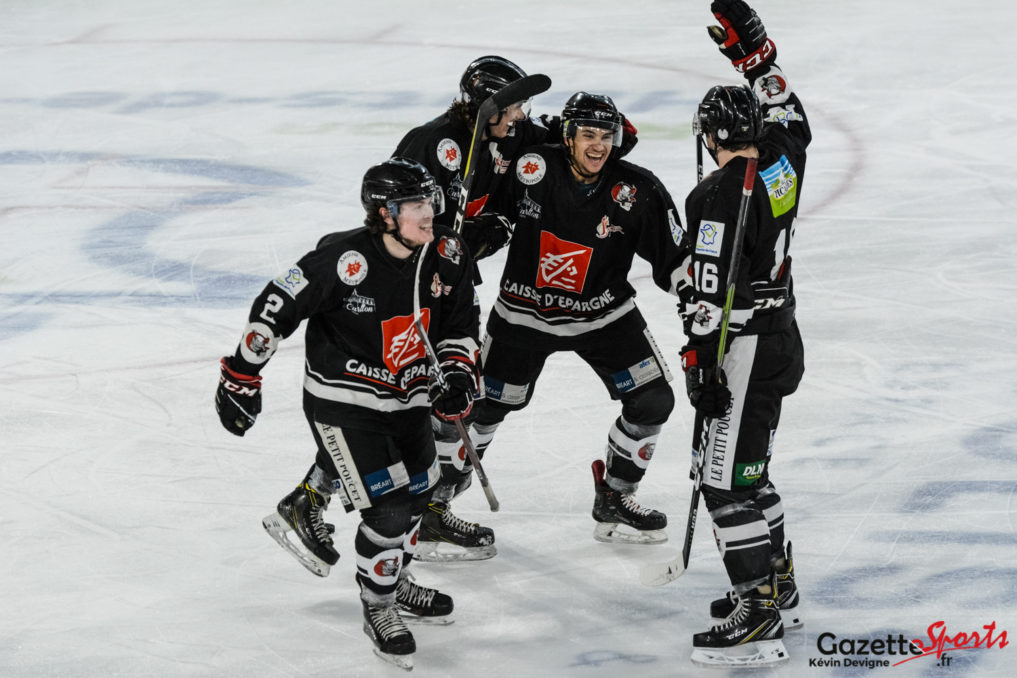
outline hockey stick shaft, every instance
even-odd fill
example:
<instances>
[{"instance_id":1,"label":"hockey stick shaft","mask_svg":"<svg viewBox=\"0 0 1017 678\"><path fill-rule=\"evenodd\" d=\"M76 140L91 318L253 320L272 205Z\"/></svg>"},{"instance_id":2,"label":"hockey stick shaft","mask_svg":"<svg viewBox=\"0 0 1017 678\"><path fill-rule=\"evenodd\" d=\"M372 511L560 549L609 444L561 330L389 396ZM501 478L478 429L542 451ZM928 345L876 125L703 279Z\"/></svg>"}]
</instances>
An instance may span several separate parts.
<instances>
[{"instance_id":1,"label":"hockey stick shaft","mask_svg":"<svg viewBox=\"0 0 1017 678\"><path fill-rule=\"evenodd\" d=\"M468 206L469 197L476 172L476 160L479 155L479 150L489 119L506 107L517 102L527 100L549 89L551 82L548 76L541 74L532 74L507 85L480 104L477 113L472 137L457 203L457 209L452 229L461 234Z\"/></svg>"},{"instance_id":2,"label":"hockey stick shaft","mask_svg":"<svg viewBox=\"0 0 1017 678\"><path fill-rule=\"evenodd\" d=\"M436 352L430 342L426 329L423 325L419 294L421 269L428 245L426 242L418 253L418 260L415 275L414 300L414 323L418 334L422 342L440 388L444 389L446 384ZM469 458L487 499L492 512L497 512L500 506L489 480L467 430L460 416L453 420L466 453Z\"/></svg>"},{"instance_id":3,"label":"hockey stick shaft","mask_svg":"<svg viewBox=\"0 0 1017 678\"><path fill-rule=\"evenodd\" d=\"M709 445L709 432L712 425L712 418L703 416L700 441L697 451L697 463L684 543L680 563L677 558L662 564L650 564L641 573L641 580L647 585L663 585L681 576L687 568L690 560L691 549L698 512L706 453ZM737 282L746 221L757 168L757 158L749 157L747 162L742 191L738 210L733 244L727 278L726 296L721 318L717 360L718 376L725 359L727 337Z\"/></svg>"}]
</instances>

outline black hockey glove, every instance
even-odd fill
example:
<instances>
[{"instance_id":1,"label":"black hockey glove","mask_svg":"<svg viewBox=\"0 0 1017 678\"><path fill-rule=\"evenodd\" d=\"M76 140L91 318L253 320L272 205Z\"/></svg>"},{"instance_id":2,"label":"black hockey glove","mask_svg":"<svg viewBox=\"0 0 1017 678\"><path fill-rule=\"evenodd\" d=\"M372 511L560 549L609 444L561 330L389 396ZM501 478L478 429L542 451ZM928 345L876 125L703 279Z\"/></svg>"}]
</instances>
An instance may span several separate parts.
<instances>
[{"instance_id":1,"label":"black hockey glove","mask_svg":"<svg viewBox=\"0 0 1017 678\"><path fill-rule=\"evenodd\" d=\"M765 28L758 16L743 0L714 0L711 4L711 10L722 26L707 26L708 33L724 55L731 61L733 66L751 80L755 71L763 69L775 61L777 53L774 43L767 36Z\"/></svg>"},{"instance_id":2,"label":"black hockey glove","mask_svg":"<svg viewBox=\"0 0 1017 678\"><path fill-rule=\"evenodd\" d=\"M514 230L514 225L508 218L496 213L480 214L464 222L462 235L475 261L491 255L508 243Z\"/></svg>"},{"instance_id":3,"label":"black hockey glove","mask_svg":"<svg viewBox=\"0 0 1017 678\"><path fill-rule=\"evenodd\" d=\"M731 402L731 393L727 386L727 378L722 368L718 368L716 361L716 349L698 349L686 346L682 353L682 365L686 378L686 386L689 399L694 408L706 417L719 418L726 414Z\"/></svg>"},{"instance_id":4,"label":"black hockey glove","mask_svg":"<svg viewBox=\"0 0 1017 678\"><path fill-rule=\"evenodd\" d=\"M435 375L431 377L428 389L433 411L436 416L446 421L453 421L467 416L472 409L474 394L477 388L477 382L472 365L458 360L445 360L440 367L445 382L441 385Z\"/></svg>"},{"instance_id":5,"label":"black hockey glove","mask_svg":"<svg viewBox=\"0 0 1017 678\"><path fill-rule=\"evenodd\" d=\"M552 143L556 143L560 141L562 137L562 127L560 115L550 116L547 114L542 114L539 118L540 123L547 129L547 134L545 142Z\"/></svg>"},{"instance_id":6,"label":"black hockey glove","mask_svg":"<svg viewBox=\"0 0 1017 678\"><path fill-rule=\"evenodd\" d=\"M252 376L239 373L231 368L231 357L223 357L220 362L220 382L215 395L216 410L225 429L231 433L241 436L252 426L261 410L261 376Z\"/></svg>"}]
</instances>

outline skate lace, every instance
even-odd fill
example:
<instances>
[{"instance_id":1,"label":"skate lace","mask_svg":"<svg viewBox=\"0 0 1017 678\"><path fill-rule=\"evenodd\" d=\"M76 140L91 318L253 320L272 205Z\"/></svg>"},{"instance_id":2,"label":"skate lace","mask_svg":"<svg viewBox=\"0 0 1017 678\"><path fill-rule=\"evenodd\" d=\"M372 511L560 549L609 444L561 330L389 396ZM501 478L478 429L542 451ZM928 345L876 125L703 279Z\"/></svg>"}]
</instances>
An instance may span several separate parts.
<instances>
[{"instance_id":1,"label":"skate lace","mask_svg":"<svg viewBox=\"0 0 1017 678\"><path fill-rule=\"evenodd\" d=\"M442 517L442 521L444 525L458 532L468 534L476 534L480 524L468 522L454 515L451 511L446 508Z\"/></svg>"},{"instance_id":2,"label":"skate lace","mask_svg":"<svg viewBox=\"0 0 1017 678\"><path fill-rule=\"evenodd\" d=\"M724 623L714 627L714 631L724 631L743 624L749 616L751 609L751 604L744 598L737 597L736 602L736 608Z\"/></svg>"},{"instance_id":3,"label":"skate lace","mask_svg":"<svg viewBox=\"0 0 1017 678\"><path fill-rule=\"evenodd\" d=\"M309 509L309 516L313 532L316 538L321 542L331 543L332 542L328 525L324 521L322 517L323 506L315 505Z\"/></svg>"},{"instance_id":4,"label":"skate lace","mask_svg":"<svg viewBox=\"0 0 1017 678\"><path fill-rule=\"evenodd\" d=\"M624 508L634 514L645 517L649 515L652 511L651 509L641 507L634 499L632 494L621 494L621 501Z\"/></svg>"},{"instance_id":5,"label":"skate lace","mask_svg":"<svg viewBox=\"0 0 1017 678\"><path fill-rule=\"evenodd\" d=\"M414 607L430 607L437 592L436 590L420 586L411 580L411 575L399 581L397 592L397 597L400 603L407 604Z\"/></svg>"},{"instance_id":6,"label":"skate lace","mask_svg":"<svg viewBox=\"0 0 1017 678\"><path fill-rule=\"evenodd\" d=\"M389 606L376 608L374 607L369 607L369 614L372 625L380 637L387 639L399 635L409 633L408 629L395 607Z\"/></svg>"}]
</instances>

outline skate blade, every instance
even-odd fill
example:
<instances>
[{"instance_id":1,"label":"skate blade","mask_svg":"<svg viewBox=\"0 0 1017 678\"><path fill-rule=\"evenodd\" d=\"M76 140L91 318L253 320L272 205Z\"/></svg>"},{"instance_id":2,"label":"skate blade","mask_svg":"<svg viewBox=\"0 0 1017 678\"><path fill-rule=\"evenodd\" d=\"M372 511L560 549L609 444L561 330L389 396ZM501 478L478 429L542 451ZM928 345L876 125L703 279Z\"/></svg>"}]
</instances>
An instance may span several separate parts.
<instances>
[{"instance_id":1,"label":"skate blade","mask_svg":"<svg viewBox=\"0 0 1017 678\"><path fill-rule=\"evenodd\" d=\"M423 562L442 562L475 561L484 560L492 558L498 553L495 544L473 547L464 547L444 542L428 542L418 541L414 554L414 559Z\"/></svg>"},{"instance_id":2,"label":"skate blade","mask_svg":"<svg viewBox=\"0 0 1017 678\"><path fill-rule=\"evenodd\" d=\"M778 640L752 642L726 648L708 648L694 647L690 660L695 664L706 667L744 667L771 666L789 661L789 656L782 641Z\"/></svg>"},{"instance_id":3,"label":"skate blade","mask_svg":"<svg viewBox=\"0 0 1017 678\"><path fill-rule=\"evenodd\" d=\"M373 648L374 654L387 663L397 667L406 671L412 671L414 667L412 655L397 655L383 652L375 647L374 650Z\"/></svg>"},{"instance_id":4,"label":"skate blade","mask_svg":"<svg viewBox=\"0 0 1017 678\"><path fill-rule=\"evenodd\" d=\"M289 553L308 570L319 577L327 577L330 572L330 565L313 554L301 544L297 544L288 537L294 532L289 525L279 514L275 513L265 517L262 521L262 525L268 534L285 550Z\"/></svg>"},{"instance_id":5,"label":"skate blade","mask_svg":"<svg viewBox=\"0 0 1017 678\"><path fill-rule=\"evenodd\" d=\"M653 544L660 544L668 541L666 530L637 530L621 523L599 523L595 525L594 536L595 540L606 543Z\"/></svg>"}]
</instances>

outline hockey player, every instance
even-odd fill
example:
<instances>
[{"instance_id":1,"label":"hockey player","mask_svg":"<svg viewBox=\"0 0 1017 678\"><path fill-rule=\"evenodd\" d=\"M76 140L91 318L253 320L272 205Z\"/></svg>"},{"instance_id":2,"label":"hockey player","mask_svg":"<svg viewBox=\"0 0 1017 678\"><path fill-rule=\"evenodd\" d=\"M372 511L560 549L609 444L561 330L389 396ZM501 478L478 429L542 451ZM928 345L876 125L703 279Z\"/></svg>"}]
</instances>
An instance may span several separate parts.
<instances>
[{"instance_id":1,"label":"hockey player","mask_svg":"<svg viewBox=\"0 0 1017 678\"><path fill-rule=\"evenodd\" d=\"M460 78L460 98L454 101L444 114L408 132L398 144L394 155L413 159L429 169L452 206L458 203L478 109L483 101L503 87L524 77L525 73L519 66L500 56L490 55L478 58L469 64ZM491 255L505 245L511 236L513 224L506 216L485 208L506 182L508 168L522 146L543 141L547 131L540 123L529 118L530 101L518 101L507 106L486 122L482 134L483 141L473 162L476 169L461 234L475 261ZM423 519L416 555L417 560L469 559L478 560L493 557L496 553L493 529L459 519L448 508L463 462L459 459L460 443L455 427L435 416L432 420L443 474L451 479L439 483ZM456 210L449 210L435 220L452 227ZM475 283L480 283L479 271L475 270Z\"/></svg>"},{"instance_id":2,"label":"hockey player","mask_svg":"<svg viewBox=\"0 0 1017 678\"><path fill-rule=\"evenodd\" d=\"M803 347L795 316L790 250L811 133L802 106L775 62L776 50L757 14L741 0L715 0L710 7L721 25L708 29L721 51L748 80L750 87L720 86L712 87L698 106L693 130L719 167L689 194L685 207L692 258L693 296L686 308L688 344L681 350L688 394L696 410L694 438L703 457L702 491L725 568L735 590L710 606L717 625L694 636L692 661L705 664L746 665L773 663L787 659L782 640L784 627L796 627L798 599L790 543L785 544L784 517L780 497L770 479L769 466L783 398L795 391L803 374ZM748 158L759 158L747 213L723 368L717 367L722 315L741 193Z\"/></svg>"},{"instance_id":3,"label":"hockey player","mask_svg":"<svg viewBox=\"0 0 1017 678\"><path fill-rule=\"evenodd\" d=\"M430 422L429 363L414 324L414 287L419 286L422 322L441 362L447 390L435 393L433 407L442 417L461 417L470 411L476 383L477 326L470 258L450 229L432 224L444 205L442 193L426 169L414 161L394 158L366 170L360 195L366 212L365 227L324 236L315 249L266 286L251 308L249 320L234 355L223 357L215 407L226 430L243 436L261 410L261 372L281 341L307 319L303 408L317 447L315 462L296 489L283 498L263 523L270 535L309 570L324 577L339 557L322 514L337 492L347 512L358 510L362 519L354 542L365 629L381 657L405 668L411 668L415 642L402 617L447 621L454 604L448 595L416 584L408 574L420 521L439 474ZM422 264L420 280L414 278L422 244L433 242Z\"/></svg>"},{"instance_id":4,"label":"hockey player","mask_svg":"<svg viewBox=\"0 0 1017 678\"><path fill-rule=\"evenodd\" d=\"M654 282L664 290L675 294L682 278L681 226L672 199L653 173L616 157L624 120L609 96L578 92L568 100L562 113L561 141L527 148L512 167L511 203L517 226L509 246L498 298L489 316L482 356L486 397L479 401L471 435L479 453L486 449L508 413L527 407L547 357L556 351L573 351L601 378L611 398L621 401L621 413L607 431L607 459L593 462L595 539L655 544L666 540L666 515L637 504L633 495L648 466L660 431L674 405L670 373L634 301L634 290L627 278L634 254L652 264Z\"/></svg>"},{"instance_id":5,"label":"hockey player","mask_svg":"<svg viewBox=\"0 0 1017 678\"><path fill-rule=\"evenodd\" d=\"M476 261L489 256L504 246L512 235L514 223L504 198L510 185L508 169L524 148L561 135L561 118L543 115L538 119L529 117L530 101L519 101L507 106L484 123L482 142L473 161L474 173L462 234ZM408 132L397 146L395 154L415 159L429 169L443 188L449 201L455 203L459 198L478 109L483 101L506 86L527 75L518 65L501 56L490 55L477 58L467 66L460 79L460 96L443 115ZM495 536L491 528L460 519L451 512L448 502L470 482L470 465L461 447L457 431L449 423L433 418L442 477L424 518L416 556L418 560L481 560L496 555ZM637 144L636 128L622 116L624 135L615 155L622 157ZM441 218L448 226L454 222L454 213L451 209ZM481 284L479 270L475 269L475 284Z\"/></svg>"},{"instance_id":6,"label":"hockey player","mask_svg":"<svg viewBox=\"0 0 1017 678\"><path fill-rule=\"evenodd\" d=\"M397 145L394 155L417 160L429 170L446 193L446 200L454 206L457 202L463 181L476 118L480 104L503 87L524 77L526 73L516 64L500 56L490 55L478 58L469 64L460 79L460 97L451 104L446 112L425 124L410 130ZM543 141L548 131L542 123L529 117L530 100L513 102L484 123L481 144L473 161L476 169L463 224L462 237L476 260L489 256L505 245L511 236L512 223L504 216L485 208L506 179L509 166L522 147ZM450 210L438 218L438 222L452 227L456 210Z\"/></svg>"}]
</instances>

